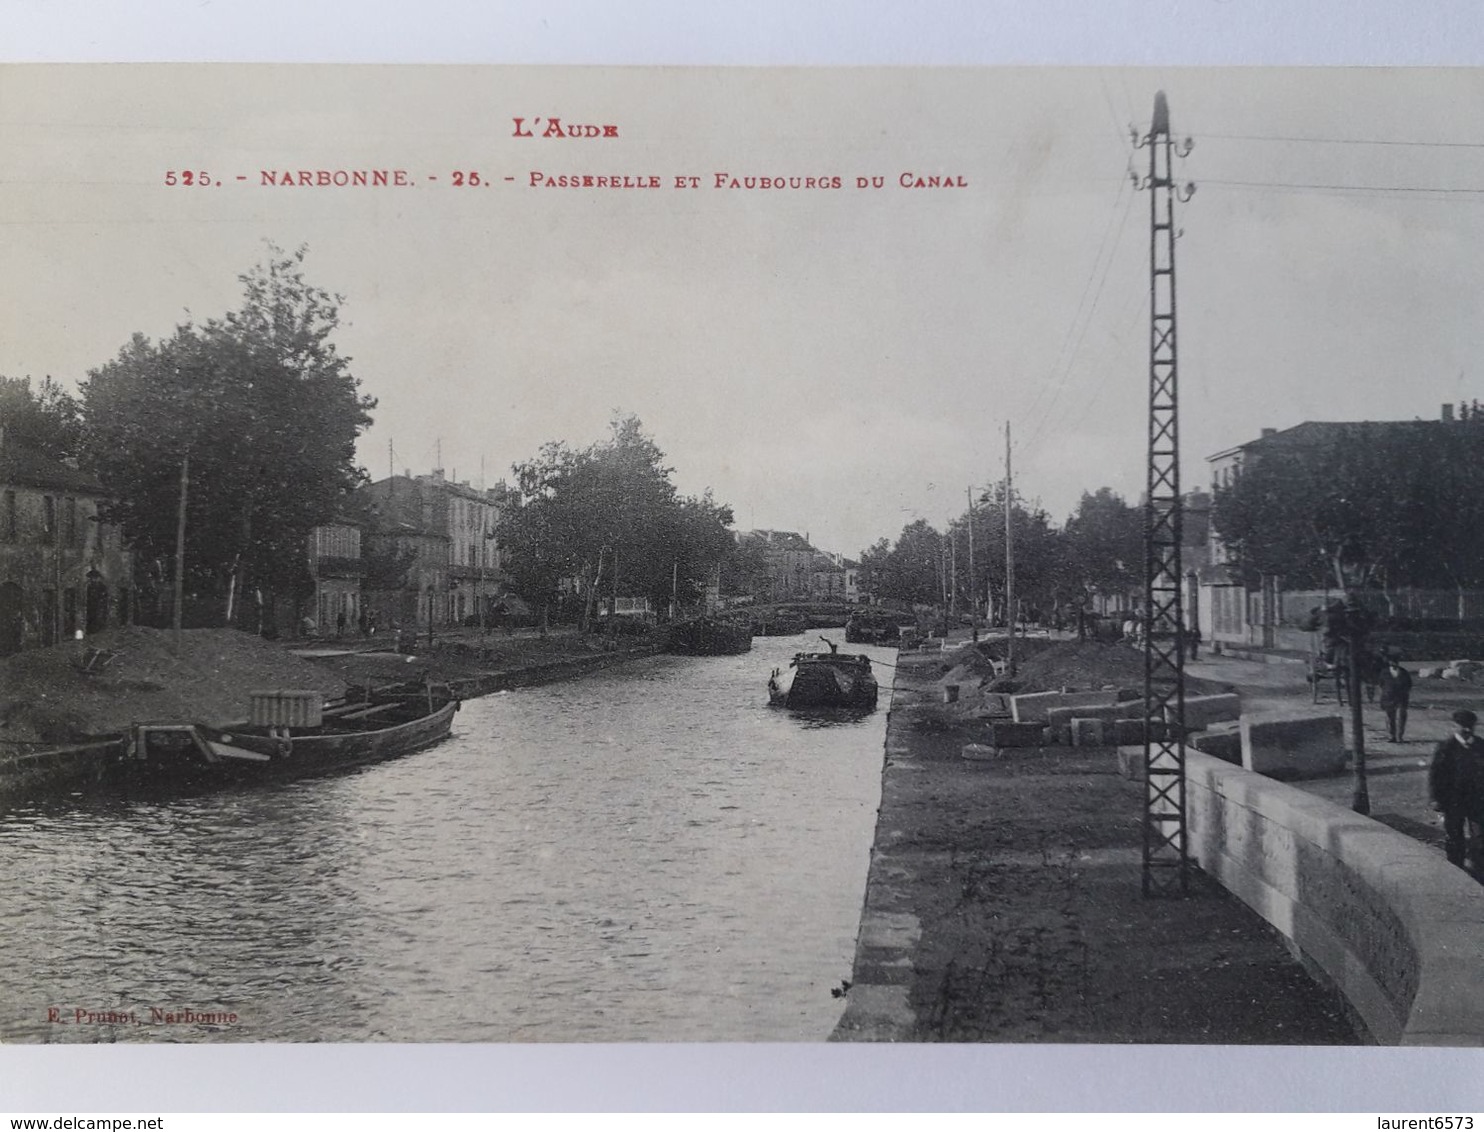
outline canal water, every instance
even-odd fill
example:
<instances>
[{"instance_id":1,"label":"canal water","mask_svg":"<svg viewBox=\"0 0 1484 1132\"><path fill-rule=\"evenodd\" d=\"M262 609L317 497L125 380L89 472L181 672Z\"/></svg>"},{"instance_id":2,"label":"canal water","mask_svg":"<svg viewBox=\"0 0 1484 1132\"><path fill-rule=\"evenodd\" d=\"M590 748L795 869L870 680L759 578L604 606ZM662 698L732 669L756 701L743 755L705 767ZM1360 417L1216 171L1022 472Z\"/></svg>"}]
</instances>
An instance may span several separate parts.
<instances>
[{"instance_id":1,"label":"canal water","mask_svg":"<svg viewBox=\"0 0 1484 1132\"><path fill-rule=\"evenodd\" d=\"M869 715L802 716L766 706L766 675L799 649L822 647L814 635L757 639L751 654L711 658L650 657L571 681L467 701L450 740L426 752L334 777L170 799L89 798L30 805L0 816L0 1041L805 1041L826 1039L843 1007L830 991L849 977L878 802L890 668L880 667L882 707ZM868 646L864 651L889 662L895 653Z\"/></svg>"}]
</instances>

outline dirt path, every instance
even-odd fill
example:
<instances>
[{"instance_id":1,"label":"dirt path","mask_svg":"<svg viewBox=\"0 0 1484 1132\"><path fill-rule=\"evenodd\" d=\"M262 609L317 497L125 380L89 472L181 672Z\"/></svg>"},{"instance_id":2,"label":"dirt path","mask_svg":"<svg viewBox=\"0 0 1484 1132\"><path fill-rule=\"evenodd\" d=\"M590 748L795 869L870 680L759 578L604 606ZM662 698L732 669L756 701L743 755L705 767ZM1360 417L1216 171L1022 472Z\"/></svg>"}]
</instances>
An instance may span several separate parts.
<instances>
[{"instance_id":1,"label":"dirt path","mask_svg":"<svg viewBox=\"0 0 1484 1132\"><path fill-rule=\"evenodd\" d=\"M836 1040L1352 1044L1366 1040L1351 1026L1339 997L1314 982L1265 921L1196 872L1186 899L1148 899L1141 895L1141 787L1118 776L1114 751L1059 748L1010 753L990 762L964 760L962 746L983 740L982 724L949 721L930 701L940 662L902 655L889 725L882 802L853 979Z\"/></svg>"}]
</instances>

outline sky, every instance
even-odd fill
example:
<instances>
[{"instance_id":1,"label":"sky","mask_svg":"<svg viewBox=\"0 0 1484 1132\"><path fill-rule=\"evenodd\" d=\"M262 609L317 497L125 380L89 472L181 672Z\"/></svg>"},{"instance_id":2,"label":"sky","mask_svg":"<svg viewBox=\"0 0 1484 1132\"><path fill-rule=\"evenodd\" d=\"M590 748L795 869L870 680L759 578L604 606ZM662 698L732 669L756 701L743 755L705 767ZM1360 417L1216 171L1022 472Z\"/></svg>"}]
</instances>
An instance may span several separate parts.
<instances>
[{"instance_id":1,"label":"sky","mask_svg":"<svg viewBox=\"0 0 1484 1132\"><path fill-rule=\"evenodd\" d=\"M73 382L112 357L135 331L157 339L185 319L218 316L238 302L238 275L278 247L308 246L307 277L345 298L337 342L379 407L357 453L374 477L408 469L492 484L552 439L580 446L602 438L614 414L636 414L667 456L680 490L730 503L739 528L791 529L848 556L920 518L940 527L1004 472L1007 421L1017 490L1063 521L1084 491L1108 485L1132 501L1143 491L1147 403L1149 194L1131 184L1149 158L1129 135L1147 132L1155 91L1167 92L1174 136L1194 143L1175 171L1197 191L1176 209L1183 482L1205 484L1208 454L1302 420L1433 417L1442 402L1481 395L1484 119L1458 110L1482 103L1478 72L1363 69L910 68L786 69L139 65L0 70L0 204L8 269L0 280L0 373ZM267 187L262 171L405 169L412 188ZM515 117L617 127L617 138L516 138ZM655 190L532 186L535 174L659 177ZM840 188L716 188L716 176L839 178ZM961 178L962 188L902 188L903 177ZM207 187L165 184L170 171L207 171ZM480 174L479 186L452 184L455 172Z\"/></svg>"}]
</instances>

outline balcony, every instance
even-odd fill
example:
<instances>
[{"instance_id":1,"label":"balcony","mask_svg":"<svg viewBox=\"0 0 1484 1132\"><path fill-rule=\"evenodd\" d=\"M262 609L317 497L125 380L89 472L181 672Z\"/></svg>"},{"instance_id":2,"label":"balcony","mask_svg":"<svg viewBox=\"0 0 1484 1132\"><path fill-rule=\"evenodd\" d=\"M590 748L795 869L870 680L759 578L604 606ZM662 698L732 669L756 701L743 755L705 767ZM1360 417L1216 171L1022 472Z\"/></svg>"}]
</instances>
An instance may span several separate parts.
<instances>
[{"instance_id":1,"label":"balcony","mask_svg":"<svg viewBox=\"0 0 1484 1132\"><path fill-rule=\"evenodd\" d=\"M313 561L313 571L317 577L361 577L364 571L363 561L359 558L328 556L316 556Z\"/></svg>"}]
</instances>

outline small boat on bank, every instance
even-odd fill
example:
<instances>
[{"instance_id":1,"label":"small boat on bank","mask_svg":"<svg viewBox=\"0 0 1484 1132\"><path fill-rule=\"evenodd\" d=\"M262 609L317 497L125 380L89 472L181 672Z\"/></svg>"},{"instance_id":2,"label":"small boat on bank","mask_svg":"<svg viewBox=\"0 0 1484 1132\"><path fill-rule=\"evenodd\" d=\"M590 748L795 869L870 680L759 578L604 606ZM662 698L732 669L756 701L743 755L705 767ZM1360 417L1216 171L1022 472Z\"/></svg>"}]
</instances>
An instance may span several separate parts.
<instances>
[{"instance_id":1,"label":"small boat on bank","mask_svg":"<svg viewBox=\"0 0 1484 1132\"><path fill-rule=\"evenodd\" d=\"M704 616L671 625L667 633L665 651L676 654L697 656L718 655L735 655L752 650L752 627L745 618Z\"/></svg>"},{"instance_id":2,"label":"small boat on bank","mask_svg":"<svg viewBox=\"0 0 1484 1132\"><path fill-rule=\"evenodd\" d=\"M900 622L903 615L885 611L872 610L851 615L845 624L845 638L847 643L862 643L895 644L900 640Z\"/></svg>"},{"instance_id":3,"label":"small boat on bank","mask_svg":"<svg viewBox=\"0 0 1484 1132\"><path fill-rule=\"evenodd\" d=\"M808 619L801 614L783 610L755 611L752 615L752 632L758 636L790 636L805 632L810 626Z\"/></svg>"},{"instance_id":4,"label":"small boat on bank","mask_svg":"<svg viewBox=\"0 0 1484 1132\"><path fill-rule=\"evenodd\" d=\"M460 702L446 685L423 681L372 688L356 688L344 699L325 704L317 692L264 692L251 695L252 715L248 722L223 728L193 723L143 723L134 725L122 741L115 768L124 777L174 785L295 777L386 760L431 746L447 737Z\"/></svg>"},{"instance_id":5,"label":"small boat on bank","mask_svg":"<svg viewBox=\"0 0 1484 1132\"><path fill-rule=\"evenodd\" d=\"M792 708L840 708L875 709L880 688L872 671L870 658L863 654L842 654L826 639L831 651L826 653L797 653L786 669L774 669L768 683L770 704Z\"/></svg>"}]
</instances>

